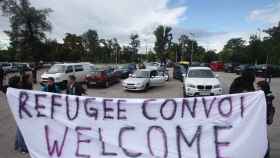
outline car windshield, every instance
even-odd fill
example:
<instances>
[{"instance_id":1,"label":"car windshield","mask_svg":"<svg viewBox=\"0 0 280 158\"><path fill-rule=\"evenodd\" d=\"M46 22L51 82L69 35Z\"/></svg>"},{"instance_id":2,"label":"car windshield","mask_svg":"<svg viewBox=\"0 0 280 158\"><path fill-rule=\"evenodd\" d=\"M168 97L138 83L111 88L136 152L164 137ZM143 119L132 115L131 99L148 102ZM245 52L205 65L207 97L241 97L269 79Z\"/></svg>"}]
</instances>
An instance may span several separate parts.
<instances>
[{"instance_id":1,"label":"car windshield","mask_svg":"<svg viewBox=\"0 0 280 158\"><path fill-rule=\"evenodd\" d=\"M188 74L188 77L191 78L214 78L214 75L211 70L190 70Z\"/></svg>"},{"instance_id":2,"label":"car windshield","mask_svg":"<svg viewBox=\"0 0 280 158\"><path fill-rule=\"evenodd\" d=\"M48 73L61 73L65 72L65 66L61 65L56 65L52 66L49 70Z\"/></svg>"},{"instance_id":3,"label":"car windshield","mask_svg":"<svg viewBox=\"0 0 280 158\"><path fill-rule=\"evenodd\" d=\"M149 78L150 73L147 71L137 71L131 76L134 78Z\"/></svg>"}]
</instances>

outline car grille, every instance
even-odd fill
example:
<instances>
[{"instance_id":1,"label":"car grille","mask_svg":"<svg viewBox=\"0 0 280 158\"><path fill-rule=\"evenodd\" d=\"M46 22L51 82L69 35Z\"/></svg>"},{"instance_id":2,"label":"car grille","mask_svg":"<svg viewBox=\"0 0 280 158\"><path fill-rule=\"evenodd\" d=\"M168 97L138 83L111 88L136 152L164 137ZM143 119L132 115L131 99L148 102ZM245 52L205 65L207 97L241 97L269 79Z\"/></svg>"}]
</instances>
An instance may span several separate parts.
<instances>
[{"instance_id":1,"label":"car grille","mask_svg":"<svg viewBox=\"0 0 280 158\"><path fill-rule=\"evenodd\" d=\"M207 86L202 85L199 85L196 87L200 90L211 90L212 89L212 85L205 85Z\"/></svg>"},{"instance_id":2,"label":"car grille","mask_svg":"<svg viewBox=\"0 0 280 158\"><path fill-rule=\"evenodd\" d=\"M136 84L126 84L129 86L134 86Z\"/></svg>"}]
</instances>

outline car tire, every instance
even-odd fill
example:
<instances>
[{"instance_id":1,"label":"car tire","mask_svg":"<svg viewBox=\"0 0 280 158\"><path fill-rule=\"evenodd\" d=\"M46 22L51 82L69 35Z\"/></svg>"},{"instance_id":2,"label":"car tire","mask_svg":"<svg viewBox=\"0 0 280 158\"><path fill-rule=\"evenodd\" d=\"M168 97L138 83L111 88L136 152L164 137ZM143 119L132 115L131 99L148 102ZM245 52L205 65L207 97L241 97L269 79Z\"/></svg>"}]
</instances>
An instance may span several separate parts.
<instances>
[{"instance_id":1,"label":"car tire","mask_svg":"<svg viewBox=\"0 0 280 158\"><path fill-rule=\"evenodd\" d=\"M144 87L144 92L146 92L149 88L149 84L146 84L145 89Z\"/></svg>"},{"instance_id":2,"label":"car tire","mask_svg":"<svg viewBox=\"0 0 280 158\"><path fill-rule=\"evenodd\" d=\"M90 86L89 82L86 82L87 88L91 88L91 84Z\"/></svg>"},{"instance_id":3,"label":"car tire","mask_svg":"<svg viewBox=\"0 0 280 158\"><path fill-rule=\"evenodd\" d=\"M104 88L109 88L110 86L110 85L109 81L106 81L104 86L106 87Z\"/></svg>"}]
</instances>

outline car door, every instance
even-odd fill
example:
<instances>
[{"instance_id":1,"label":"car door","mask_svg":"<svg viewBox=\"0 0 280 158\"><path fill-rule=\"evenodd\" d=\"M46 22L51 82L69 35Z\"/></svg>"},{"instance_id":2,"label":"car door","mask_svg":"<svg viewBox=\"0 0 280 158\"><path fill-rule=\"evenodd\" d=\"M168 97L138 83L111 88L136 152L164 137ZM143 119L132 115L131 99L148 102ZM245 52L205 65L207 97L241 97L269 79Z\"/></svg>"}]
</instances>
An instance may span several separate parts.
<instances>
[{"instance_id":1,"label":"car door","mask_svg":"<svg viewBox=\"0 0 280 158\"><path fill-rule=\"evenodd\" d=\"M159 71L154 70L152 72L151 70L150 77L150 86L159 86L163 85L165 81L163 76L159 75L158 72Z\"/></svg>"},{"instance_id":2,"label":"car door","mask_svg":"<svg viewBox=\"0 0 280 158\"><path fill-rule=\"evenodd\" d=\"M83 65L74 65L75 73L75 77L76 77L78 82L80 82L84 81L85 76L84 75L84 70Z\"/></svg>"},{"instance_id":3,"label":"car door","mask_svg":"<svg viewBox=\"0 0 280 158\"><path fill-rule=\"evenodd\" d=\"M70 65L66 67L66 71L65 72L66 74L64 78L62 79L66 81L67 81L69 76L72 75L74 75L74 69L72 65Z\"/></svg>"}]
</instances>

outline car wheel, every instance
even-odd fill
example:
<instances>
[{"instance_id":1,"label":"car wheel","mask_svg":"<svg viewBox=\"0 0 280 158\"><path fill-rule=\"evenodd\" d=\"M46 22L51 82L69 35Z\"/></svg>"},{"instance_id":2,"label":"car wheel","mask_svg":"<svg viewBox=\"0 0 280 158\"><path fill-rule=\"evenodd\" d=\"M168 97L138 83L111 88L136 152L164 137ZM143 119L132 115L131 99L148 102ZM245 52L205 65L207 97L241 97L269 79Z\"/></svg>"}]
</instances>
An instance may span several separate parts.
<instances>
[{"instance_id":1,"label":"car wheel","mask_svg":"<svg viewBox=\"0 0 280 158\"><path fill-rule=\"evenodd\" d=\"M91 84L90 86L89 82L86 82L87 88L91 88Z\"/></svg>"},{"instance_id":2,"label":"car wheel","mask_svg":"<svg viewBox=\"0 0 280 158\"><path fill-rule=\"evenodd\" d=\"M149 84L146 84L145 88L144 89L145 93L149 88Z\"/></svg>"},{"instance_id":3,"label":"car wheel","mask_svg":"<svg viewBox=\"0 0 280 158\"><path fill-rule=\"evenodd\" d=\"M110 85L109 81L106 81L105 84L105 88L109 88L110 86Z\"/></svg>"}]
</instances>

